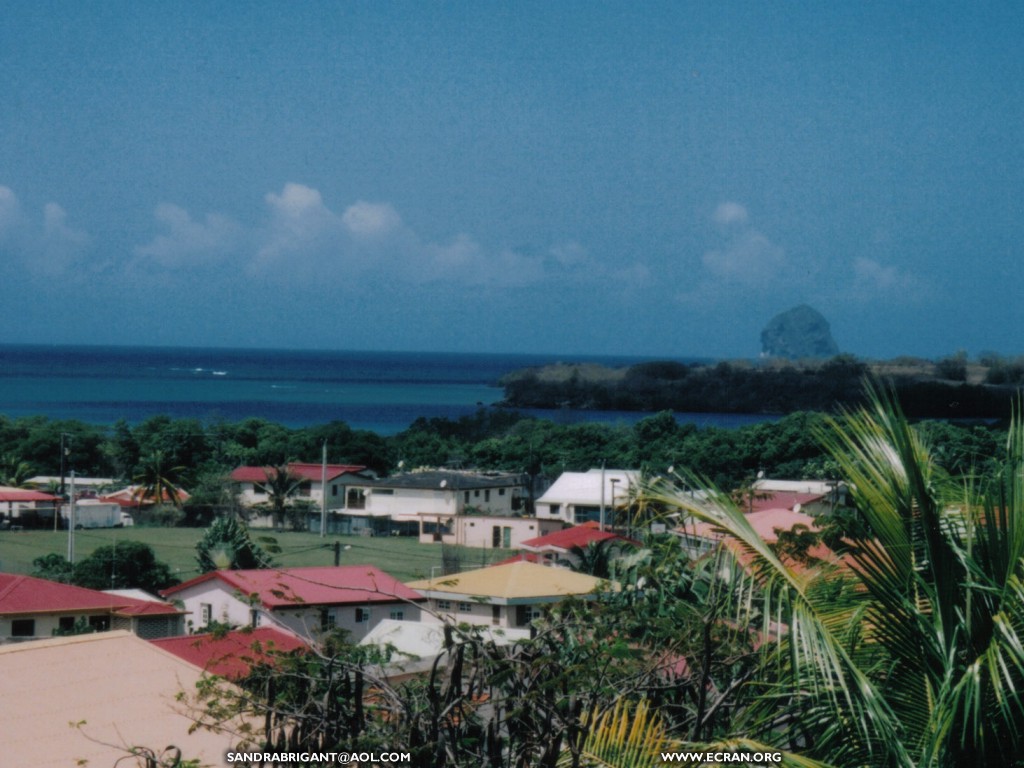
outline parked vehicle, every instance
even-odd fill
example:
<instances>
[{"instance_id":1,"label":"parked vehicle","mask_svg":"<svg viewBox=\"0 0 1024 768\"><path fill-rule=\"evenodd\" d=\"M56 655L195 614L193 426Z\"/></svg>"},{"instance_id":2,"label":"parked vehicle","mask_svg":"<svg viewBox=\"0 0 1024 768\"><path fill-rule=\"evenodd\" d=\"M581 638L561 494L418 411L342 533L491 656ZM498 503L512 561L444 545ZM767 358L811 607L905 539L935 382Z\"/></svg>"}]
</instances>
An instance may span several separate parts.
<instances>
[{"instance_id":1,"label":"parked vehicle","mask_svg":"<svg viewBox=\"0 0 1024 768\"><path fill-rule=\"evenodd\" d=\"M132 526L133 520L130 514L124 511L119 504L87 499L75 502L75 527L84 529L95 528L106 528ZM63 514L66 518L71 512L70 505L65 505Z\"/></svg>"}]
</instances>

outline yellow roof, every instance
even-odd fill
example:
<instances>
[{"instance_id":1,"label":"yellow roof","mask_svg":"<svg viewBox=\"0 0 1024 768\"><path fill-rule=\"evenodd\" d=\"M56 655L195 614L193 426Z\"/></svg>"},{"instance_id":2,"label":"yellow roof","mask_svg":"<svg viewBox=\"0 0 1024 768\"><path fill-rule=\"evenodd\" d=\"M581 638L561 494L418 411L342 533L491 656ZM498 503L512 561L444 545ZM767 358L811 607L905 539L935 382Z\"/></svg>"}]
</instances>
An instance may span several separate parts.
<instances>
[{"instance_id":1,"label":"yellow roof","mask_svg":"<svg viewBox=\"0 0 1024 768\"><path fill-rule=\"evenodd\" d=\"M618 589L610 582L564 568L548 566L524 561L519 561L470 571L458 574L411 582L407 586L425 593L438 593L508 599L547 598L586 594L595 591Z\"/></svg>"},{"instance_id":2,"label":"yellow roof","mask_svg":"<svg viewBox=\"0 0 1024 768\"><path fill-rule=\"evenodd\" d=\"M183 756L220 766L231 737L203 730L187 733L192 721L183 713L184 705L175 699L179 691L194 692L202 670L128 632L116 631L0 646L0 672L4 693L0 706L0 739L3 765L66 768L87 759L89 766L111 766L126 753L117 746L144 746L159 751L172 744L180 748ZM79 729L68 725L85 721Z\"/></svg>"}]
</instances>

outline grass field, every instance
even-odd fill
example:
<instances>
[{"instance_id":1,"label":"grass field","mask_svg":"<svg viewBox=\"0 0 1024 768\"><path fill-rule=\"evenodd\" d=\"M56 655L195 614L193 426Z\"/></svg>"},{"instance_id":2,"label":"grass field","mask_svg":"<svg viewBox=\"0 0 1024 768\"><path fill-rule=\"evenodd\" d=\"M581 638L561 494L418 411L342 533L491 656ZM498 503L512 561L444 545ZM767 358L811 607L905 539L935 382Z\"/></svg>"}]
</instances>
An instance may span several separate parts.
<instances>
[{"instance_id":1,"label":"grass field","mask_svg":"<svg viewBox=\"0 0 1024 768\"><path fill-rule=\"evenodd\" d=\"M440 572L442 550L440 545L421 544L414 538L400 537L329 536L322 540L318 534L253 530L254 537L269 536L274 537L283 551L273 557L280 566L332 565L334 561L334 541L341 542L341 565L372 564L403 581L429 577L433 568ZM76 559L81 559L98 547L126 540L143 542L153 549L158 560L167 563L178 578L183 581L198 575L194 547L203 534L203 529L185 528L134 528L79 530L75 532ZM33 559L49 553L67 554L68 533L47 531L0 531L0 571L11 573L31 573ZM464 569L506 558L513 553L508 550L478 550L459 547Z\"/></svg>"}]
</instances>

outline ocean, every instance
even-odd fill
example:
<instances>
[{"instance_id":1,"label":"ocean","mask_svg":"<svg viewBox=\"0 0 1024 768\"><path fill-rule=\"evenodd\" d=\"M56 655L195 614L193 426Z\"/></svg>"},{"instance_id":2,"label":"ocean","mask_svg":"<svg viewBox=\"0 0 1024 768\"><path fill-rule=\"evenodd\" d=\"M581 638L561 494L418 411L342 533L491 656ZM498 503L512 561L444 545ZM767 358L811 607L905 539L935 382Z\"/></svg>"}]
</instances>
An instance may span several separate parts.
<instances>
[{"instance_id":1,"label":"ocean","mask_svg":"<svg viewBox=\"0 0 1024 768\"><path fill-rule=\"evenodd\" d=\"M0 345L0 413L11 418L39 415L108 426L122 419L134 425L156 415L233 423L254 416L294 428L342 420L352 427L389 435L405 430L418 417L457 419L499 402L504 394L497 382L505 374L524 367L559 362L594 362L618 368L652 358L576 356L349 351L268 350L250 349L88 346ZM564 423L595 422L632 424L648 414L565 410L525 410L528 414ZM732 427L765 420L763 416L736 414L677 414L677 419L699 424Z\"/></svg>"}]
</instances>

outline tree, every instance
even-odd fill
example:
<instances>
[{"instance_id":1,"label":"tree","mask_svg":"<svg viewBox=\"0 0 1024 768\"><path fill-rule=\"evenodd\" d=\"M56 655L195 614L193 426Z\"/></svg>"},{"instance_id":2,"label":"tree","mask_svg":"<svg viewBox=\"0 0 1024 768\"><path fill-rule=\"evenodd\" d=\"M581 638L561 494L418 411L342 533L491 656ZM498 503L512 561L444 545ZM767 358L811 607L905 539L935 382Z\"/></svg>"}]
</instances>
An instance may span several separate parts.
<instances>
[{"instance_id":1,"label":"tree","mask_svg":"<svg viewBox=\"0 0 1024 768\"><path fill-rule=\"evenodd\" d=\"M782 559L756 535L740 509L721 494L700 505L669 489L663 496L694 516L714 524L735 542L746 581L733 587L750 595L741 615L766 617L763 655L774 664L770 678L761 670L763 694L737 715L734 726L839 765L904 766L1019 766L1024 730L1024 539L1024 428L1019 413L1012 423L1000 471L986 484L953 484L934 459L929 445L904 417L892 394L869 388L868 405L842 419L830 419L819 437L840 467L870 534L856 543L851 568L800 569ZM786 627L771 631L770 616Z\"/></svg>"},{"instance_id":2,"label":"tree","mask_svg":"<svg viewBox=\"0 0 1024 768\"><path fill-rule=\"evenodd\" d=\"M66 557L57 553L50 553L33 559L31 576L61 583L71 583L73 576L74 567Z\"/></svg>"},{"instance_id":3,"label":"tree","mask_svg":"<svg viewBox=\"0 0 1024 768\"><path fill-rule=\"evenodd\" d=\"M177 484L184 467L178 466L168 466L165 456L162 451L156 450L147 456L134 480L140 486L137 490L137 496L140 503L147 501L157 504L168 502L176 507L180 507L182 502Z\"/></svg>"},{"instance_id":4,"label":"tree","mask_svg":"<svg viewBox=\"0 0 1024 768\"><path fill-rule=\"evenodd\" d=\"M138 588L154 594L178 583L178 579L173 576L168 565L157 560L152 549L144 543L133 541L122 541L112 545L101 546L73 566L72 584L98 590Z\"/></svg>"},{"instance_id":5,"label":"tree","mask_svg":"<svg viewBox=\"0 0 1024 768\"><path fill-rule=\"evenodd\" d=\"M241 570L274 567L274 562L269 552L280 551L273 539L260 539L267 544L266 550L253 540L247 527L234 516L223 516L215 519L196 546L197 556L200 571L204 573L222 569Z\"/></svg>"},{"instance_id":6,"label":"tree","mask_svg":"<svg viewBox=\"0 0 1024 768\"><path fill-rule=\"evenodd\" d=\"M282 527L285 521L289 500L298 490L303 480L289 470L286 463L270 469L264 470L266 481L265 485L268 495L275 527Z\"/></svg>"}]
</instances>

